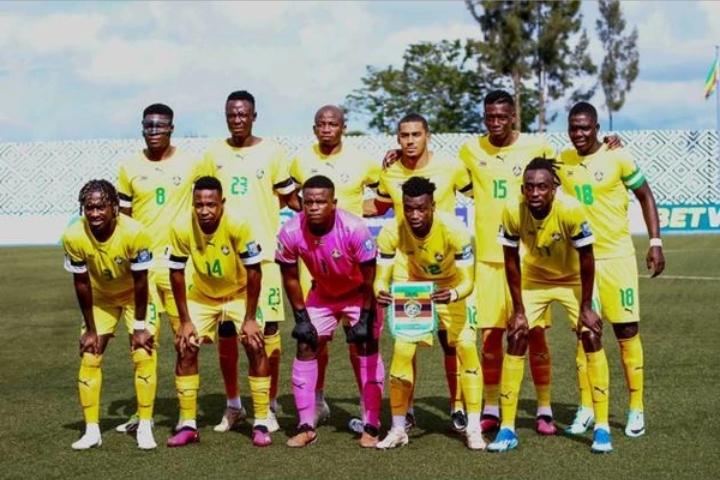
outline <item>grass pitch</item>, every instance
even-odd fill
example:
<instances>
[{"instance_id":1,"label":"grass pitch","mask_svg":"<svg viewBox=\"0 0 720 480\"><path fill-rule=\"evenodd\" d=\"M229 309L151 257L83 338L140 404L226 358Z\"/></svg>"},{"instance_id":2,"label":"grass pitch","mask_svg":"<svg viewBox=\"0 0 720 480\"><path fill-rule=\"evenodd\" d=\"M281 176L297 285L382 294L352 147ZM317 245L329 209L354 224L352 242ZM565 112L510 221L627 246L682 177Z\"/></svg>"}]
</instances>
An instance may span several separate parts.
<instances>
[{"instance_id":1,"label":"grass pitch","mask_svg":"<svg viewBox=\"0 0 720 480\"><path fill-rule=\"evenodd\" d=\"M283 430L273 435L274 445L261 450L250 445L250 423L240 432L218 434L212 431L225 406L215 347L204 347L201 354L200 444L172 450L163 446L178 413L173 383L174 354L168 325L162 327L156 424L157 451L139 452L132 437L115 433L112 428L134 410L132 370L125 333L114 339L105 354L101 414L103 448L74 453L69 445L80 436L83 425L76 389L78 328L81 320L69 275L63 271L60 248L0 248L0 303L2 307L2 337L0 381L0 478L311 478L556 478L717 478L720 469L718 400L720 396L718 302L720 291L720 238L706 235L666 238L667 269L662 279L640 279L642 320L641 325L645 351L647 435L631 440L623 435L627 397L615 339L606 325L605 345L611 368L611 423L615 452L599 457L589 452L590 436L544 438L534 434L534 392L526 374L518 418L519 450L504 454L469 452L460 438L449 432L445 379L439 346L420 351L416 401L418 427L413 430L409 447L386 452L361 450L346 426L349 418L357 413L357 395L342 337L333 341L326 390L332 413L329 423L320 427L318 444L295 451L283 445L296 424L289 379L294 347L287 324L283 331L283 355L280 423ZM559 428L571 422L575 407L574 339L561 312L549 334L553 358L553 408ZM251 406L245 377L241 379L244 406ZM382 342L387 367L390 361L390 338ZM390 424L387 398L384 405L383 426ZM643 257L647 240L637 242L638 254ZM241 374L245 375L247 362L242 358Z\"/></svg>"}]
</instances>

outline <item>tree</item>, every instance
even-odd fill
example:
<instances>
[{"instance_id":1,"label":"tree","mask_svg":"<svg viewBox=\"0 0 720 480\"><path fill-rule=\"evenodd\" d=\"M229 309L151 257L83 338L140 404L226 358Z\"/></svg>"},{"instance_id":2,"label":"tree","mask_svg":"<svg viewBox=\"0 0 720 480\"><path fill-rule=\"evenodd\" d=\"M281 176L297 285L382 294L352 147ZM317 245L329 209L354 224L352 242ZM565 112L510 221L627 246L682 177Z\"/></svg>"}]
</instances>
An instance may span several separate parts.
<instances>
[{"instance_id":1,"label":"tree","mask_svg":"<svg viewBox=\"0 0 720 480\"><path fill-rule=\"evenodd\" d=\"M603 46L605 54L600 71L600 81L605 97L605 105L608 111L609 121L609 129L613 130L613 112L619 111L624 105L626 94L630 89L639 72L639 54L637 46L638 32L636 27L629 35L624 35L626 24L622 14L619 0L599 0L599 8L601 18L596 21L596 28Z\"/></svg>"},{"instance_id":2,"label":"tree","mask_svg":"<svg viewBox=\"0 0 720 480\"><path fill-rule=\"evenodd\" d=\"M404 52L402 68L398 69L391 66L381 70L368 65L366 76L362 78L362 87L351 92L346 98L346 110L370 116L369 127L384 133L394 132L398 121L406 114L412 112L420 113L427 118L431 131L438 133L479 131L482 125L481 109L482 101L492 77L485 73L477 63L477 45L474 41L444 40L437 43L424 42L411 45Z\"/></svg>"},{"instance_id":3,"label":"tree","mask_svg":"<svg viewBox=\"0 0 720 480\"><path fill-rule=\"evenodd\" d=\"M522 97L529 89L527 83L534 78L537 107L538 130L543 131L548 122L547 107L549 101L561 98L573 85L575 80L582 75L594 73L596 69L587 52L589 41L582 27L582 19L579 0L559 2L553 1L512 1L466 0L467 8L480 26L485 40L479 47L482 60L497 74L510 77L515 95L518 118L518 130L528 126L521 108L523 101ZM576 91L573 96L588 96L587 92Z\"/></svg>"}]
</instances>

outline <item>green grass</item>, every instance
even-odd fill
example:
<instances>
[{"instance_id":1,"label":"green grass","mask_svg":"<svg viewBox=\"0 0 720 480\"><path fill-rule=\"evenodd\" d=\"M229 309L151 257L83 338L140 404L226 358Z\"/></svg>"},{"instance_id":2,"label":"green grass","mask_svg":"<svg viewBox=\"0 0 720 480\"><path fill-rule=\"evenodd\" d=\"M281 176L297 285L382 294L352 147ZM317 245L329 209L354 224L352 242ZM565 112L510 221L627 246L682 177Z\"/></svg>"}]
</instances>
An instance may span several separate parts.
<instances>
[{"instance_id":1,"label":"green grass","mask_svg":"<svg viewBox=\"0 0 720 480\"><path fill-rule=\"evenodd\" d=\"M642 331L645 349L647 436L631 440L622 435L627 397L616 344L607 326L605 343L611 367L611 422L615 452L603 457L589 453L590 436L541 438L533 432L534 400L531 382L525 381L519 412L518 427L521 443L518 450L504 455L469 452L459 438L448 432L447 396L439 347L420 351L416 406L419 426L413 431L409 447L387 452L361 450L346 429L347 420L357 411L357 396L343 340L333 342L326 394L333 414L328 425L319 428L319 443L306 449L292 450L283 445L295 422L289 379L293 347L287 327L283 330L285 350L283 355L280 422L283 430L274 435L274 445L265 449L253 448L249 438L249 424L241 433L215 434L212 429L225 406L214 347L204 348L201 355L200 445L170 450L163 446L177 414L172 375L174 356L167 325L163 326L155 434L160 447L151 453L138 451L133 438L111 430L134 410L132 367L124 334L111 343L105 357L101 417L104 443L101 449L74 453L69 446L81 434L82 419L76 393L77 341L80 318L69 275L62 270L59 248L0 248L0 301L3 326L0 371L0 478L125 478L262 477L389 478L588 478L716 478L720 469L718 401L720 397L718 303L720 280L670 279L670 276L702 276L720 278L720 239L706 235L666 238L667 262L666 279L641 279ZM561 313L549 332L554 364L553 407L560 427L570 423L575 406L574 340ZM247 382L242 378L243 403L250 405ZM382 342L387 366L390 360L389 337ZM389 424L389 405L385 400L383 425ZM644 253L647 241L638 242L638 252ZM241 371L247 372L244 358Z\"/></svg>"}]
</instances>

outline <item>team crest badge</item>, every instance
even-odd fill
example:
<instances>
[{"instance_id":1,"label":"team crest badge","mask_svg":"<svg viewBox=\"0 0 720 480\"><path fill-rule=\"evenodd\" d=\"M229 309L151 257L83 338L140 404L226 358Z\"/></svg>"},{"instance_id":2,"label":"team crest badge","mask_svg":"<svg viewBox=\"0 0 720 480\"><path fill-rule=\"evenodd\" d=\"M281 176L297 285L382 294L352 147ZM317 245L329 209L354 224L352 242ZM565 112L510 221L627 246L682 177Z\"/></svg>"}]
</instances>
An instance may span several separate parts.
<instances>
[{"instance_id":1,"label":"team crest badge","mask_svg":"<svg viewBox=\"0 0 720 480\"><path fill-rule=\"evenodd\" d=\"M221 248L222 253L227 256L228 254L229 256L230 251L229 247L225 245L224 244Z\"/></svg>"},{"instance_id":2,"label":"team crest badge","mask_svg":"<svg viewBox=\"0 0 720 480\"><path fill-rule=\"evenodd\" d=\"M114 262L118 265L121 265L123 262L123 258L119 256L117 256L114 258Z\"/></svg>"},{"instance_id":3,"label":"team crest badge","mask_svg":"<svg viewBox=\"0 0 720 480\"><path fill-rule=\"evenodd\" d=\"M149 261L152 260L152 255L150 251L146 249L141 249L138 254L137 259L139 263L144 263Z\"/></svg>"},{"instance_id":4,"label":"team crest badge","mask_svg":"<svg viewBox=\"0 0 720 480\"><path fill-rule=\"evenodd\" d=\"M420 303L416 300L410 298L403 306L403 310L406 315L411 318L414 318L420 315L422 308Z\"/></svg>"},{"instance_id":5,"label":"team crest badge","mask_svg":"<svg viewBox=\"0 0 720 480\"><path fill-rule=\"evenodd\" d=\"M250 242L246 244L247 251L250 256L258 256L261 250L260 246L255 242Z\"/></svg>"},{"instance_id":6,"label":"team crest badge","mask_svg":"<svg viewBox=\"0 0 720 480\"><path fill-rule=\"evenodd\" d=\"M603 180L604 176L603 172L599 171L596 171L594 174L595 179L599 182Z\"/></svg>"},{"instance_id":7,"label":"team crest badge","mask_svg":"<svg viewBox=\"0 0 720 480\"><path fill-rule=\"evenodd\" d=\"M256 172L256 176L258 179L262 179L264 177L265 173L263 169L258 169Z\"/></svg>"},{"instance_id":8,"label":"team crest badge","mask_svg":"<svg viewBox=\"0 0 720 480\"><path fill-rule=\"evenodd\" d=\"M181 184L182 180L183 179L179 176L173 176L172 181L175 186L179 186Z\"/></svg>"},{"instance_id":9,"label":"team crest badge","mask_svg":"<svg viewBox=\"0 0 720 480\"><path fill-rule=\"evenodd\" d=\"M435 260L438 262L442 262L444 258L444 256L440 253L436 253L435 256Z\"/></svg>"},{"instance_id":10,"label":"team crest badge","mask_svg":"<svg viewBox=\"0 0 720 480\"><path fill-rule=\"evenodd\" d=\"M559 241L561 238L561 236L559 232L554 232L553 231L552 236L553 241Z\"/></svg>"},{"instance_id":11,"label":"team crest badge","mask_svg":"<svg viewBox=\"0 0 720 480\"><path fill-rule=\"evenodd\" d=\"M365 241L363 245L366 251L372 251L374 248L374 243L372 239L370 238L366 240Z\"/></svg>"},{"instance_id":12,"label":"team crest badge","mask_svg":"<svg viewBox=\"0 0 720 480\"><path fill-rule=\"evenodd\" d=\"M518 166L517 163L514 167L513 165L513 173L516 177L521 175L522 171L522 169L519 164Z\"/></svg>"},{"instance_id":13,"label":"team crest badge","mask_svg":"<svg viewBox=\"0 0 720 480\"><path fill-rule=\"evenodd\" d=\"M335 259L337 259L341 257L342 256L341 252L337 249L333 249L331 253L332 257Z\"/></svg>"}]
</instances>

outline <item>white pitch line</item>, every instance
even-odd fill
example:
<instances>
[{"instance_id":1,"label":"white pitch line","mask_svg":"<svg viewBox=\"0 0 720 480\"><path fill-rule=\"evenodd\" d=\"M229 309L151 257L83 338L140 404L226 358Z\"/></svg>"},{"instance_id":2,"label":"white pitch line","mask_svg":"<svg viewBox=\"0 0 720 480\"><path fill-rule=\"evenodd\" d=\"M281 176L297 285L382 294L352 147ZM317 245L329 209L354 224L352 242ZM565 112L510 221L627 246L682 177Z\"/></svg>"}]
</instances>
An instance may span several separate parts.
<instances>
[{"instance_id":1,"label":"white pitch line","mask_svg":"<svg viewBox=\"0 0 720 480\"><path fill-rule=\"evenodd\" d=\"M720 277L702 276L695 276L673 275L669 275L661 274L661 275L652 279L653 280L657 279L680 280L689 280L712 281L720 281ZM651 279L651 278L650 275L640 275L640 278Z\"/></svg>"}]
</instances>

